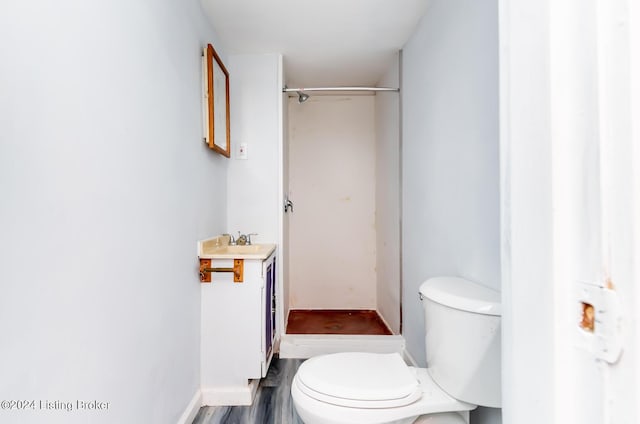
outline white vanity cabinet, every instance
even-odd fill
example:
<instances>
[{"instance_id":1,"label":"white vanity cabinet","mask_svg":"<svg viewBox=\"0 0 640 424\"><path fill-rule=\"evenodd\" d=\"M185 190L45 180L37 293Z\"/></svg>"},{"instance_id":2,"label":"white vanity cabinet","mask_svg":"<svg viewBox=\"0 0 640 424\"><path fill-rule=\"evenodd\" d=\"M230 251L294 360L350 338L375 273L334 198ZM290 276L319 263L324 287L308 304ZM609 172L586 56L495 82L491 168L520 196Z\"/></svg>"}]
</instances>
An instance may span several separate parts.
<instances>
[{"instance_id":1,"label":"white vanity cabinet","mask_svg":"<svg viewBox=\"0 0 640 424\"><path fill-rule=\"evenodd\" d=\"M276 335L275 319L276 255L275 244L265 258L243 258L243 282L234 282L234 272L211 272L211 282L201 284L201 386L204 405L246 405L251 403L259 379L265 376L273 354L273 348ZM211 268L218 269L232 268L239 254L230 254L236 258L211 258ZM200 258L208 255L200 253Z\"/></svg>"}]
</instances>

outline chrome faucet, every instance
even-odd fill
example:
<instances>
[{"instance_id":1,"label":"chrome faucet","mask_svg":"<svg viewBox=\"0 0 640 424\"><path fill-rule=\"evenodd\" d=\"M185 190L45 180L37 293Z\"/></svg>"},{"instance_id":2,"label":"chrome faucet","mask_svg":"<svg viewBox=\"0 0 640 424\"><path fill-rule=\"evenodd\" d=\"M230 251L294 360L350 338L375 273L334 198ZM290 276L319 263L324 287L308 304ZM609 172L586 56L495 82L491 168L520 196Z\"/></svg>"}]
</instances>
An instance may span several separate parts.
<instances>
[{"instance_id":1,"label":"chrome faucet","mask_svg":"<svg viewBox=\"0 0 640 424\"><path fill-rule=\"evenodd\" d=\"M235 240L233 235L226 233L225 233L221 235L228 236L229 238L229 243L227 243L231 246L235 246L237 244L236 240Z\"/></svg>"},{"instance_id":2,"label":"chrome faucet","mask_svg":"<svg viewBox=\"0 0 640 424\"><path fill-rule=\"evenodd\" d=\"M237 245L250 245L252 244L251 240L251 236L255 235L259 235L257 233L241 234L240 230L239 232L238 230L238 235L237 242L236 240Z\"/></svg>"}]
</instances>

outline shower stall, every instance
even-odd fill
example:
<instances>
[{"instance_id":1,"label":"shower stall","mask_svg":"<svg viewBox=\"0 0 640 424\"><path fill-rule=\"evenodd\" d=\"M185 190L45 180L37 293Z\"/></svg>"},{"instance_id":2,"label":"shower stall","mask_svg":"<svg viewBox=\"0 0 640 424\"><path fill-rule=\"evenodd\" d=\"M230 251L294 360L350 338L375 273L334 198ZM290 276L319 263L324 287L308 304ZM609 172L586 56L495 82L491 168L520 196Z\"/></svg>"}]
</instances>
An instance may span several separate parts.
<instances>
[{"instance_id":1,"label":"shower stall","mask_svg":"<svg viewBox=\"0 0 640 424\"><path fill-rule=\"evenodd\" d=\"M283 190L285 196L282 260L285 268L283 286L284 334L372 336L401 334L400 232L400 106L398 89L383 87L337 87L300 89L285 87L283 163L284 167ZM389 85L397 85L397 72L391 72Z\"/></svg>"}]
</instances>

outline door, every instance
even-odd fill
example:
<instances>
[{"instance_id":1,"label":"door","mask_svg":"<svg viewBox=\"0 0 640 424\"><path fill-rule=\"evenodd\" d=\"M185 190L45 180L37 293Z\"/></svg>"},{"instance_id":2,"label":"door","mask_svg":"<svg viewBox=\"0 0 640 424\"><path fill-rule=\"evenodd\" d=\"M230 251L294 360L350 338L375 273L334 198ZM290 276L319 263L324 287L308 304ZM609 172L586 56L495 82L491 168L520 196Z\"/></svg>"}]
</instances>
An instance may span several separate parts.
<instances>
[{"instance_id":1,"label":"door","mask_svg":"<svg viewBox=\"0 0 640 424\"><path fill-rule=\"evenodd\" d=\"M640 9L632 2L621 0L573 2L504 0L500 2L501 176L503 303L503 418L506 423L628 424L640 422L640 355L640 286L640 31ZM595 307L595 323L589 323L589 304ZM621 311L621 320L610 321Z\"/></svg>"}]
</instances>

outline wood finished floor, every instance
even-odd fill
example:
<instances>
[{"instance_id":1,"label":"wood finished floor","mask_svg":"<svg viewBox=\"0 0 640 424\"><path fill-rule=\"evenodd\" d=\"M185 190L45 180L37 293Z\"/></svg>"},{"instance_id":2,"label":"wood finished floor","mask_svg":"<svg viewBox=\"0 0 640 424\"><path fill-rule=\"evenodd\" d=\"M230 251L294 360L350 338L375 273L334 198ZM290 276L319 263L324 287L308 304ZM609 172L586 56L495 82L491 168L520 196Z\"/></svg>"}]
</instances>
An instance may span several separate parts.
<instances>
[{"instance_id":1,"label":"wood finished floor","mask_svg":"<svg viewBox=\"0 0 640 424\"><path fill-rule=\"evenodd\" d=\"M391 335L392 333L375 310L291 310L288 317L286 331L287 334L330 334L353 335Z\"/></svg>"},{"instance_id":2,"label":"wood finished floor","mask_svg":"<svg viewBox=\"0 0 640 424\"><path fill-rule=\"evenodd\" d=\"M293 378L299 366L304 361L300 359L280 359L274 357L266 376L259 384L253 404L249 406L202 407L194 420L192 424L303 424L295 411L292 400L290 389Z\"/></svg>"}]
</instances>

